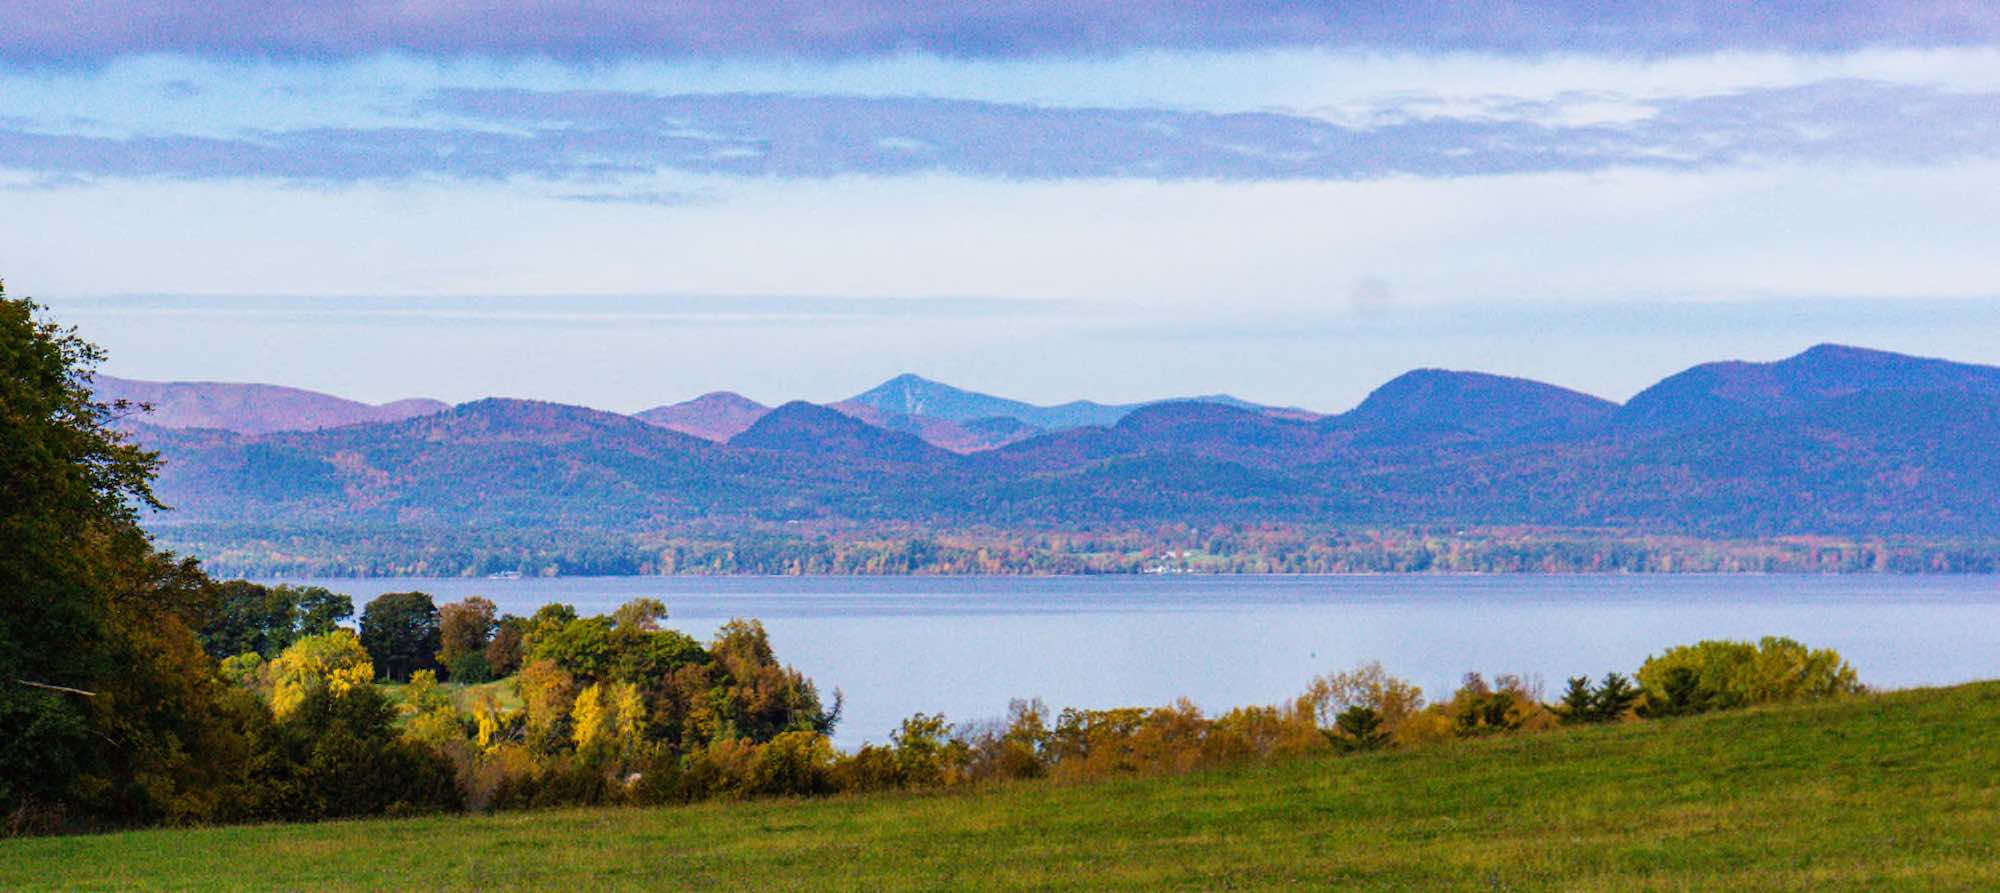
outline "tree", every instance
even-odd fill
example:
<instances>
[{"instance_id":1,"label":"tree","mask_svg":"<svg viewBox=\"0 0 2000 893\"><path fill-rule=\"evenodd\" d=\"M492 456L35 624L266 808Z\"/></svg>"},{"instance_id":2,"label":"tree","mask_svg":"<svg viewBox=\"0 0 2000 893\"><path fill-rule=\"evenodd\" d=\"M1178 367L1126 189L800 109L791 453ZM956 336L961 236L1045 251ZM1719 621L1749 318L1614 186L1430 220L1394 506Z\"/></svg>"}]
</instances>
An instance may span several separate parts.
<instances>
[{"instance_id":1,"label":"tree","mask_svg":"<svg viewBox=\"0 0 2000 893\"><path fill-rule=\"evenodd\" d=\"M1379 749L1387 744L1391 738L1385 729L1381 715L1374 709L1360 704L1346 709L1336 717L1335 724L1337 734L1334 738L1335 746L1348 751L1369 751Z\"/></svg>"},{"instance_id":2,"label":"tree","mask_svg":"<svg viewBox=\"0 0 2000 893\"><path fill-rule=\"evenodd\" d=\"M1663 676L1659 689L1648 698L1642 710L1645 716L1656 718L1690 715L1711 710L1711 698L1702 691L1698 672L1689 666L1676 666L1668 669Z\"/></svg>"},{"instance_id":3,"label":"tree","mask_svg":"<svg viewBox=\"0 0 2000 893\"><path fill-rule=\"evenodd\" d=\"M528 619L509 614L502 617L497 621L495 631L484 652L489 671L493 676L502 678L513 675L519 671L523 658L524 637L529 626Z\"/></svg>"},{"instance_id":4,"label":"tree","mask_svg":"<svg viewBox=\"0 0 2000 893\"><path fill-rule=\"evenodd\" d=\"M758 742L768 741L781 732L799 730L829 734L840 717L840 696L836 691L833 709L825 709L814 684L795 669L778 664L764 628L759 621L735 619L721 626L709 650L715 663L724 675L713 734L723 737L745 737Z\"/></svg>"},{"instance_id":5,"label":"tree","mask_svg":"<svg viewBox=\"0 0 2000 893\"><path fill-rule=\"evenodd\" d=\"M530 743L545 750L554 747L569 737L568 726L578 689L575 678L552 661L541 659L530 661L522 667L516 681L516 686L523 705L524 730Z\"/></svg>"},{"instance_id":6,"label":"tree","mask_svg":"<svg viewBox=\"0 0 2000 893\"><path fill-rule=\"evenodd\" d=\"M250 778L253 801L250 812L254 817L296 820L449 809L461 805L451 767L442 756L424 744L403 739L395 727L396 711L373 685L362 684L337 693L331 688L314 689L282 719L261 728Z\"/></svg>"},{"instance_id":7,"label":"tree","mask_svg":"<svg viewBox=\"0 0 2000 893\"><path fill-rule=\"evenodd\" d=\"M594 616L570 621L555 631L537 635L526 656L530 660L548 660L575 676L589 680L603 679L612 659L612 619L602 616Z\"/></svg>"},{"instance_id":8,"label":"tree","mask_svg":"<svg viewBox=\"0 0 2000 893\"><path fill-rule=\"evenodd\" d=\"M267 587L241 579L212 583L212 606L199 634L206 651L219 659L253 652L272 659L299 637L328 633L353 613L351 598L322 588L284 585Z\"/></svg>"},{"instance_id":9,"label":"tree","mask_svg":"<svg viewBox=\"0 0 2000 893\"><path fill-rule=\"evenodd\" d=\"M268 659L276 657L295 639L296 607L287 590L267 587L244 580L230 580L213 584L213 612L199 633L206 652L218 659L248 653L256 653Z\"/></svg>"},{"instance_id":10,"label":"tree","mask_svg":"<svg viewBox=\"0 0 2000 893\"><path fill-rule=\"evenodd\" d=\"M1567 687L1557 708L1557 712L1565 724L1589 723L1598 721L1598 703L1597 692L1586 675L1568 678Z\"/></svg>"},{"instance_id":11,"label":"tree","mask_svg":"<svg viewBox=\"0 0 2000 893\"><path fill-rule=\"evenodd\" d=\"M1372 709L1390 732L1423 707L1423 696L1420 688L1404 680L1389 675L1379 662L1369 662L1350 670L1315 678L1300 702L1301 711L1311 713L1323 730L1335 729L1340 714L1358 705Z\"/></svg>"},{"instance_id":12,"label":"tree","mask_svg":"<svg viewBox=\"0 0 2000 893\"><path fill-rule=\"evenodd\" d=\"M707 662L709 655L696 640L676 630L655 630L637 634L622 634L614 631L612 644L614 649L609 672L612 678L648 686L670 675L681 666Z\"/></svg>"},{"instance_id":13,"label":"tree","mask_svg":"<svg viewBox=\"0 0 2000 893\"><path fill-rule=\"evenodd\" d=\"M1615 672L1609 672L1598 685L1593 704L1594 722L1612 722L1622 719L1635 702L1641 697L1642 692L1625 677Z\"/></svg>"},{"instance_id":14,"label":"tree","mask_svg":"<svg viewBox=\"0 0 2000 893\"><path fill-rule=\"evenodd\" d=\"M482 597L472 596L461 601L444 605L439 610L439 631L440 649L436 658L447 670L455 682L484 682L492 673L484 652L497 627L495 603Z\"/></svg>"},{"instance_id":15,"label":"tree","mask_svg":"<svg viewBox=\"0 0 2000 893\"><path fill-rule=\"evenodd\" d=\"M1812 649L1790 638L1766 637L1754 645L1749 642L1710 640L1673 648L1647 659L1637 674L1644 688L1660 695L1646 704L1649 715L1672 706L1655 702L1665 695L1670 676L1678 676L1674 684L1684 689L1681 706L1701 710L1730 709L1749 705L1817 700L1862 692L1856 671L1831 649ZM1687 674L1693 674L1693 687L1688 689Z\"/></svg>"},{"instance_id":16,"label":"tree","mask_svg":"<svg viewBox=\"0 0 2000 893\"><path fill-rule=\"evenodd\" d=\"M936 787L948 780L952 769L950 728L943 714L927 714L919 712L906 719L891 735L894 748L896 768L900 783L905 787L918 788Z\"/></svg>"},{"instance_id":17,"label":"tree","mask_svg":"<svg viewBox=\"0 0 2000 893\"><path fill-rule=\"evenodd\" d=\"M1443 707L1450 718L1454 733L1462 737L1479 736L1517 730L1533 722L1553 721L1542 704L1538 687L1518 676L1507 674L1500 675L1490 685L1482 674L1474 672L1465 674L1460 687Z\"/></svg>"},{"instance_id":18,"label":"tree","mask_svg":"<svg viewBox=\"0 0 2000 893\"><path fill-rule=\"evenodd\" d=\"M579 614L573 606L560 603L550 603L542 606L527 620L522 635L524 660L541 638L556 633L569 623L579 619Z\"/></svg>"},{"instance_id":19,"label":"tree","mask_svg":"<svg viewBox=\"0 0 2000 893\"><path fill-rule=\"evenodd\" d=\"M371 684L375 673L370 656L353 633L342 628L329 633L303 638L294 643L269 664L265 671L271 686L271 709L280 720L286 717L315 692L326 691L338 696Z\"/></svg>"},{"instance_id":20,"label":"tree","mask_svg":"<svg viewBox=\"0 0 2000 893\"><path fill-rule=\"evenodd\" d=\"M647 709L642 696L634 685L627 683L597 683L589 686L577 695L571 710L571 733L578 752L593 762L621 759L633 754L642 742Z\"/></svg>"},{"instance_id":21,"label":"tree","mask_svg":"<svg viewBox=\"0 0 2000 893\"><path fill-rule=\"evenodd\" d=\"M370 656L378 673L384 678L397 681L407 681L412 673L420 669L437 669L436 656L439 649L439 614L431 597L424 592L385 593L367 605L361 618L359 640Z\"/></svg>"},{"instance_id":22,"label":"tree","mask_svg":"<svg viewBox=\"0 0 2000 893\"><path fill-rule=\"evenodd\" d=\"M333 631L342 622L353 616L354 610L352 599L348 595L313 586L281 586L277 588L291 592L297 611L297 633L302 636L322 635Z\"/></svg>"},{"instance_id":23,"label":"tree","mask_svg":"<svg viewBox=\"0 0 2000 893\"><path fill-rule=\"evenodd\" d=\"M175 816L199 818L207 808L198 793L231 769L224 689L194 632L208 612L211 593L197 566L156 553L136 521L140 510L163 510L149 486L159 459L127 441L110 423L137 407L95 401L90 376L103 354L73 332L39 319L39 305L7 297L0 287L0 516L0 826L18 828L140 821Z\"/></svg>"},{"instance_id":24,"label":"tree","mask_svg":"<svg viewBox=\"0 0 2000 893\"><path fill-rule=\"evenodd\" d=\"M651 632L660 629L659 623L669 616L665 605L657 599L647 598L638 598L621 605L614 613L612 618L615 629L625 633Z\"/></svg>"}]
</instances>

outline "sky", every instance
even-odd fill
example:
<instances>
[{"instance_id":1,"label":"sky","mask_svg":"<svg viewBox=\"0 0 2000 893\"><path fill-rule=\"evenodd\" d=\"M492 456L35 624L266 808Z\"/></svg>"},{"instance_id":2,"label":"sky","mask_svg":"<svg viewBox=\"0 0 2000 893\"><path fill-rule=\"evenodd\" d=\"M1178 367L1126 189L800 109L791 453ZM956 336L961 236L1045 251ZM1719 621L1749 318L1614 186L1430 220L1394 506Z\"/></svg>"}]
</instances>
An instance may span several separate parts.
<instances>
[{"instance_id":1,"label":"sky","mask_svg":"<svg viewBox=\"0 0 2000 893\"><path fill-rule=\"evenodd\" d=\"M1789 4L1007 0L980 2L563 2L19 0L0 6L0 279L110 350L105 372L146 379L272 381L360 398L525 396L630 411L727 388L764 401L841 399L905 370L1022 400L1127 400L1210 392L1337 412L1398 372L1431 365L1533 377L1619 400L1687 365L1719 358L1776 359L1825 340L2000 364L2000 11L1961 0Z\"/></svg>"}]
</instances>

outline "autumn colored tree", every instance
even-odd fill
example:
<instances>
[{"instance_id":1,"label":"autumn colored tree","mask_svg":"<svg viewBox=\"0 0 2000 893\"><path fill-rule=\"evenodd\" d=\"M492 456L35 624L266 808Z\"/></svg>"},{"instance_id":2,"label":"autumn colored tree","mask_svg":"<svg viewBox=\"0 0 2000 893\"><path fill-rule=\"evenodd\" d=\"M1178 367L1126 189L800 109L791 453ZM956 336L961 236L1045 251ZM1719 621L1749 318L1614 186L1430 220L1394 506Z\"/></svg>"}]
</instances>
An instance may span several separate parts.
<instances>
[{"instance_id":1,"label":"autumn colored tree","mask_svg":"<svg viewBox=\"0 0 2000 893\"><path fill-rule=\"evenodd\" d=\"M140 509L162 509L149 488L158 458L127 441L111 423L137 407L97 402L91 392L91 372L103 354L72 331L42 320L32 301L8 298L0 288L0 519L0 830L203 817L217 807L210 790L232 769L234 724L225 712L223 685L193 632L209 610L209 584L195 565L156 553L136 522Z\"/></svg>"},{"instance_id":2,"label":"autumn colored tree","mask_svg":"<svg viewBox=\"0 0 2000 893\"><path fill-rule=\"evenodd\" d=\"M451 680L458 682L484 682L492 678L493 672L485 652L497 627L496 606L491 601L479 596L471 596L461 601L447 604L439 608L439 633L440 649L435 658L447 671Z\"/></svg>"},{"instance_id":3,"label":"autumn colored tree","mask_svg":"<svg viewBox=\"0 0 2000 893\"><path fill-rule=\"evenodd\" d=\"M579 687L574 676L548 659L536 659L524 665L515 682L523 704L524 730L530 745L546 748L556 745L570 737L568 725Z\"/></svg>"},{"instance_id":4,"label":"autumn colored tree","mask_svg":"<svg viewBox=\"0 0 2000 893\"><path fill-rule=\"evenodd\" d=\"M1315 716L1319 727L1330 732L1336 730L1339 715L1356 707L1364 707L1374 712L1381 722L1383 730L1391 734L1424 706L1423 692L1419 687L1389 674L1379 662L1367 662L1351 670L1316 677L1299 700L1298 711Z\"/></svg>"},{"instance_id":5,"label":"autumn colored tree","mask_svg":"<svg viewBox=\"0 0 2000 893\"><path fill-rule=\"evenodd\" d=\"M616 761L631 755L642 746L648 709L636 686L621 682L592 684L577 695L571 713L573 739L579 753L592 762Z\"/></svg>"},{"instance_id":6,"label":"autumn colored tree","mask_svg":"<svg viewBox=\"0 0 2000 893\"><path fill-rule=\"evenodd\" d=\"M1670 680L1681 693L1680 708L1689 711L1733 708L1750 705L1818 700L1862 692L1855 669L1831 649L1812 649L1790 638L1767 637L1756 643L1712 640L1671 648L1646 660L1637 675L1643 688L1652 693L1644 710L1653 715L1672 707L1659 701L1667 696Z\"/></svg>"},{"instance_id":7,"label":"autumn colored tree","mask_svg":"<svg viewBox=\"0 0 2000 893\"><path fill-rule=\"evenodd\" d=\"M373 664L353 632L342 629L321 635L306 637L295 642L268 665L264 672L270 686L272 711L280 719L287 717L312 694L323 691L339 696L371 684L376 675Z\"/></svg>"},{"instance_id":8,"label":"autumn colored tree","mask_svg":"<svg viewBox=\"0 0 2000 893\"><path fill-rule=\"evenodd\" d=\"M496 623L493 635L484 652L489 671L496 679L513 675L519 671L523 658L524 640L529 624L528 619L509 614L501 617Z\"/></svg>"}]
</instances>

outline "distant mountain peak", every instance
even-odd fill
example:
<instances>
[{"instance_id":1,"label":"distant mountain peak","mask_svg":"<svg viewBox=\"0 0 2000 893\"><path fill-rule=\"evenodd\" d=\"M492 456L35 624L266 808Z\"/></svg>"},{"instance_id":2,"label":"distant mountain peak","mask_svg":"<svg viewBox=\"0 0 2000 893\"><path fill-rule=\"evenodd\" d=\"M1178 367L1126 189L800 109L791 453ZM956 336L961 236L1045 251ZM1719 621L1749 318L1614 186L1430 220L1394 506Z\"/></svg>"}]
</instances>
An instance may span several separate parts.
<instances>
[{"instance_id":1,"label":"distant mountain peak","mask_svg":"<svg viewBox=\"0 0 2000 893\"><path fill-rule=\"evenodd\" d=\"M1885 358L1912 358L1907 355L1888 351L1830 342L1824 342L1812 346L1798 354L1793 358L1866 358L1870 359Z\"/></svg>"},{"instance_id":2,"label":"distant mountain peak","mask_svg":"<svg viewBox=\"0 0 2000 893\"><path fill-rule=\"evenodd\" d=\"M252 435L292 431L308 431L365 423L394 421L446 411L450 404L423 398L402 399L376 406L320 392L269 384L204 381L165 382L134 380L99 374L93 377L93 390L101 401L126 400L151 406L151 412L132 416L131 422L171 429L207 428Z\"/></svg>"},{"instance_id":3,"label":"distant mountain peak","mask_svg":"<svg viewBox=\"0 0 2000 893\"><path fill-rule=\"evenodd\" d=\"M1007 417L1034 428L1049 431L1088 426L1111 426L1139 407L1176 402L1213 403L1293 418L1309 418L1317 415L1300 409L1267 407L1224 394L1125 404L1106 404L1088 400L1076 400L1054 405L1041 405L969 391L906 371L837 405L862 406L888 415L925 417L963 423Z\"/></svg>"},{"instance_id":4,"label":"distant mountain peak","mask_svg":"<svg viewBox=\"0 0 2000 893\"><path fill-rule=\"evenodd\" d=\"M912 434L881 428L831 408L803 401L791 401L771 410L745 430L728 441L729 445L779 452L809 454L830 460L855 459L895 462L922 462L950 456L949 452L926 442Z\"/></svg>"},{"instance_id":5,"label":"distant mountain peak","mask_svg":"<svg viewBox=\"0 0 2000 893\"><path fill-rule=\"evenodd\" d=\"M625 428L639 423L623 415L585 407L548 401L516 398L488 397L457 405L438 417L439 422L452 421L490 426L499 431L539 434L574 434L594 428L607 426Z\"/></svg>"},{"instance_id":6,"label":"distant mountain peak","mask_svg":"<svg viewBox=\"0 0 2000 893\"><path fill-rule=\"evenodd\" d=\"M1355 409L1334 419L1330 424L1386 439L1427 438L1443 435L1486 437L1502 435L1542 436L1572 433L1598 424L1616 410L1616 404L1594 396L1534 380L1486 373L1423 367L1397 376L1370 393Z\"/></svg>"},{"instance_id":7,"label":"distant mountain peak","mask_svg":"<svg viewBox=\"0 0 2000 893\"><path fill-rule=\"evenodd\" d=\"M962 421L998 415L1015 415L1019 412L1036 408L1023 403L965 390L911 373L905 372L843 402L863 405L886 413L927 416L955 421Z\"/></svg>"},{"instance_id":8,"label":"distant mountain peak","mask_svg":"<svg viewBox=\"0 0 2000 893\"><path fill-rule=\"evenodd\" d=\"M687 401L679 405L703 405L724 406L748 408L767 409L765 405L742 395L731 391L711 391Z\"/></svg>"},{"instance_id":9,"label":"distant mountain peak","mask_svg":"<svg viewBox=\"0 0 2000 893\"><path fill-rule=\"evenodd\" d=\"M769 407L736 393L728 391L713 391L683 402L655 407L634 414L635 418L650 424L720 443L726 441L747 429L769 411Z\"/></svg>"},{"instance_id":10,"label":"distant mountain peak","mask_svg":"<svg viewBox=\"0 0 2000 893\"><path fill-rule=\"evenodd\" d=\"M1977 365L1834 343L1822 343L1776 362L1726 361L1701 364L1666 378L1633 397L1617 414L1618 424L1631 429L1664 429L1710 426L1744 419L1793 413L1825 400L1866 393L1955 394L2000 395L2000 368Z\"/></svg>"}]
</instances>

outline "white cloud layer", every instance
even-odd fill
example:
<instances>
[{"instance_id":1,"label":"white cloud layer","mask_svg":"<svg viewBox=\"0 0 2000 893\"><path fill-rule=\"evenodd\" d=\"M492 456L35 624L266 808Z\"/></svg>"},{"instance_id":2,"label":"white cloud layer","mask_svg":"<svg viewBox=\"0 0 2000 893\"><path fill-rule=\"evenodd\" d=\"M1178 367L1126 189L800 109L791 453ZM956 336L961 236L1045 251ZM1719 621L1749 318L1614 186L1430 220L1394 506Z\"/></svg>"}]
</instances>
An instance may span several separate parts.
<instances>
[{"instance_id":1,"label":"white cloud layer","mask_svg":"<svg viewBox=\"0 0 2000 893\"><path fill-rule=\"evenodd\" d=\"M932 57L585 65L376 57L344 62L214 62L122 58L97 69L0 69L0 130L42 139L43 161L0 171L0 269L13 293L40 296L113 349L112 372L146 377L268 379L383 400L419 391L454 399L499 392L634 409L727 386L766 399L840 397L906 369L1031 399L1139 399L1210 390L1324 409L1343 408L1390 374L1425 364L1533 375L1616 398L1688 363L1726 355L1774 357L1823 339L2000 362L1990 300L2000 296L2000 112L1981 112L1981 94L2000 95L2000 49L1968 47L1831 53L1716 53L1649 57L1320 52L1140 53L1110 58L943 60ZM1017 152L988 174L887 170L881 158L937 145L936 134L854 128L827 107L926 109L938 98L1073 111L1129 127L1133 110L1270 111L1360 130L1436 120L1484 140L1455 148L1540 147L1593 164L1412 173L1405 167L1255 177L1106 175L1086 140L1070 144L1068 178L1034 177L1035 154ZM833 95L840 102L787 104L764 119L866 137L855 145L799 142L863 159L813 176L657 164L644 127L567 155L505 157L476 173L463 144L379 132L383 127L462 128L477 135L532 135L536 123L439 108L439 91L513 88L654 97L744 93ZM115 308L91 295L520 296L513 322L420 306L399 314L331 301L319 315ZM1249 158L1297 147L1227 127L1195 135ZM782 296L939 303L833 316ZM725 303L693 314L648 305L648 295L705 295ZM558 297L627 295L618 313L577 314ZM327 176L324 170L364 170L371 156L409 165L416 173ZM608 147L624 152L615 176L578 170ZM975 317L945 310L971 298L1002 309ZM1198 127L1205 118L1164 115L1152 124ZM228 141L253 142L269 155L227 153ZM1382 142L1394 162L1420 154ZM79 145L107 152L92 168Z\"/></svg>"}]
</instances>

